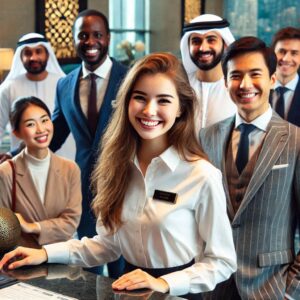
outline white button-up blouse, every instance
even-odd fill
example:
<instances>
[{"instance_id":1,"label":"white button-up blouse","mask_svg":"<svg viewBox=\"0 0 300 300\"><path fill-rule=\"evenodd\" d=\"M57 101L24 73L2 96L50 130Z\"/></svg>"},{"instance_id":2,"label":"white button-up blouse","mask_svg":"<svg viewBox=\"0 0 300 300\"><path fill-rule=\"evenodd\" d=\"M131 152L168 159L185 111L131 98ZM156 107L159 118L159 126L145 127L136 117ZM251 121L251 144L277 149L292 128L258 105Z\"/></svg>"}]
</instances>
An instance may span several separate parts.
<instances>
[{"instance_id":1,"label":"white button-up blouse","mask_svg":"<svg viewBox=\"0 0 300 300\"><path fill-rule=\"evenodd\" d=\"M182 295L190 292L195 293L212 290L216 284L228 278L236 269L236 257L230 224L227 216L225 196L222 184L221 172L204 159L193 162L187 162L181 159L175 148L171 147L158 157L153 159L146 172L145 177L141 173L137 158L132 164L132 173L124 201L122 215L123 224L114 235L109 235L104 227L98 221L97 226L97 235L92 239L84 238L80 241L76 240L45 246L48 256L48 262L54 262L87 266L99 265L116 259L122 254L127 261L134 265L147 268L162 268L179 266L189 263L193 258L197 258L195 264L181 271L175 272L162 276L168 283L171 295ZM153 198L155 190L176 193L178 198L175 204L170 202Z\"/></svg>"}]
</instances>

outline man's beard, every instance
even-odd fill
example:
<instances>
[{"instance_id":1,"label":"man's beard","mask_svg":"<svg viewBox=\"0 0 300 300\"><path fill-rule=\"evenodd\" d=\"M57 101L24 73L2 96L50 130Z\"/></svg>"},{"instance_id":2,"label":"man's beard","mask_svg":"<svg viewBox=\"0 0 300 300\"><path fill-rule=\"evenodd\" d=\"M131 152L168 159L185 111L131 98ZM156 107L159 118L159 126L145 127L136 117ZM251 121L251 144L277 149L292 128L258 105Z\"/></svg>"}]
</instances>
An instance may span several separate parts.
<instances>
[{"instance_id":1,"label":"man's beard","mask_svg":"<svg viewBox=\"0 0 300 300\"><path fill-rule=\"evenodd\" d=\"M38 67L33 67L32 64L37 62L30 62L26 64L24 64L24 67L29 74L33 74L36 75L40 74L46 70L47 65L47 61L41 62L43 61L40 61L38 62L40 66Z\"/></svg>"},{"instance_id":2,"label":"man's beard","mask_svg":"<svg viewBox=\"0 0 300 300\"><path fill-rule=\"evenodd\" d=\"M212 69L216 67L220 62L222 58L224 50L224 42L220 53L218 55L214 50L204 51L198 51L195 56L190 55L191 59L200 70L207 71ZM199 57L204 54L208 54L208 53L213 55L213 59L212 62L208 63L202 63L200 60L199 62Z\"/></svg>"}]
</instances>

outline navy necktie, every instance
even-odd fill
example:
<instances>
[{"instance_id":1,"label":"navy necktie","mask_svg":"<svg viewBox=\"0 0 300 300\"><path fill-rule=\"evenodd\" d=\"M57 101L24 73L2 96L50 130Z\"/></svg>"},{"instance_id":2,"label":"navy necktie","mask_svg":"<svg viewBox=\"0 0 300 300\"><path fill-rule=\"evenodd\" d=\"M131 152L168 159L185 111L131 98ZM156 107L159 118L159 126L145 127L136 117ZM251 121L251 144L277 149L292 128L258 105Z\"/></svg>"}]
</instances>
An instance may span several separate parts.
<instances>
[{"instance_id":1,"label":"navy necktie","mask_svg":"<svg viewBox=\"0 0 300 300\"><path fill-rule=\"evenodd\" d=\"M97 103L97 88L96 81L97 75L93 74L95 73L90 73L89 77L90 79L90 91L88 99L88 108L87 117L89 128L93 136L95 134L97 125L98 118Z\"/></svg>"},{"instance_id":2,"label":"navy necktie","mask_svg":"<svg viewBox=\"0 0 300 300\"><path fill-rule=\"evenodd\" d=\"M240 142L239 142L237 154L236 159L236 164L239 174L241 174L246 165L248 161L249 153L249 134L257 127L251 124L245 124L243 123L239 125L239 126L241 134L240 135Z\"/></svg>"},{"instance_id":3,"label":"navy necktie","mask_svg":"<svg viewBox=\"0 0 300 300\"><path fill-rule=\"evenodd\" d=\"M284 99L284 95L287 90L288 92L288 88L281 86L275 89L277 93L278 97L279 96L275 107L275 111L284 119L284 103L285 103Z\"/></svg>"}]
</instances>

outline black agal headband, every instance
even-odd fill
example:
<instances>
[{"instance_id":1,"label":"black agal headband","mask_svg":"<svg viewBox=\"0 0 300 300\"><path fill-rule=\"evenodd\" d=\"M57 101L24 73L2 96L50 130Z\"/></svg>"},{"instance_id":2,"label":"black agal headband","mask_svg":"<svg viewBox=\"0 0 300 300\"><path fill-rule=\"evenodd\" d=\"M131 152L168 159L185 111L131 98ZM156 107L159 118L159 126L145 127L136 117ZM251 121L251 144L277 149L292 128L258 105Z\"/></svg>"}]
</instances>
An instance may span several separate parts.
<instances>
[{"instance_id":1,"label":"black agal headband","mask_svg":"<svg viewBox=\"0 0 300 300\"><path fill-rule=\"evenodd\" d=\"M229 27L230 23L225 19L221 19L223 20L213 21L197 22L188 24L183 27L183 33L185 33L191 31L200 30L217 29L222 28Z\"/></svg>"},{"instance_id":2,"label":"black agal headband","mask_svg":"<svg viewBox=\"0 0 300 300\"><path fill-rule=\"evenodd\" d=\"M48 42L46 38L36 37L34 38L32 38L21 41L17 43L17 47L21 46L25 44L29 44L41 42Z\"/></svg>"}]
</instances>

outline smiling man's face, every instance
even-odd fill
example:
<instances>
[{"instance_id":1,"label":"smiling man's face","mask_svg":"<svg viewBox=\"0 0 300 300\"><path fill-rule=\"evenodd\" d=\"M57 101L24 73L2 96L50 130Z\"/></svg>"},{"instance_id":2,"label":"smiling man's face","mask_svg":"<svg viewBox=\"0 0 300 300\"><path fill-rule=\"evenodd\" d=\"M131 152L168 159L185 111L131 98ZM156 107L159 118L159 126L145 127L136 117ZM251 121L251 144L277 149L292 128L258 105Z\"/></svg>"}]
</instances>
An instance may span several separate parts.
<instances>
[{"instance_id":1,"label":"smiling man's face","mask_svg":"<svg viewBox=\"0 0 300 300\"><path fill-rule=\"evenodd\" d=\"M197 66L201 70L207 71L212 69L220 63L223 54L224 48L224 42L220 34L214 31L210 31L204 34L194 33L193 32L189 38L189 46L190 56L192 60Z\"/></svg>"},{"instance_id":2,"label":"smiling man's face","mask_svg":"<svg viewBox=\"0 0 300 300\"><path fill-rule=\"evenodd\" d=\"M269 108L269 96L270 90L275 81L275 75L270 76L268 68L262 54L258 52L249 52L235 57L228 61L227 68L226 85L232 100L237 106L239 114L247 121L249 122L261 115Z\"/></svg>"},{"instance_id":3,"label":"smiling man's face","mask_svg":"<svg viewBox=\"0 0 300 300\"><path fill-rule=\"evenodd\" d=\"M110 40L110 35L107 31L107 29L103 20L100 16L83 16L76 20L74 27L74 42L75 48L79 57L84 61L85 66L88 70L93 71L99 67L104 61L108 53L108 49Z\"/></svg>"}]
</instances>

